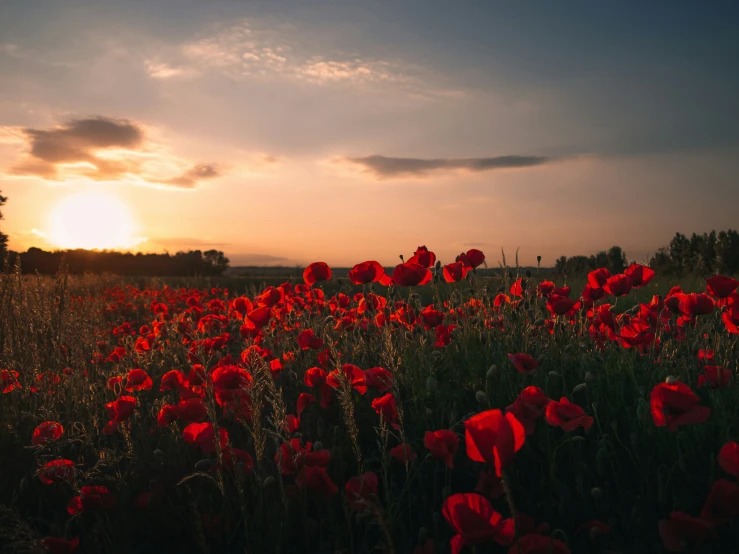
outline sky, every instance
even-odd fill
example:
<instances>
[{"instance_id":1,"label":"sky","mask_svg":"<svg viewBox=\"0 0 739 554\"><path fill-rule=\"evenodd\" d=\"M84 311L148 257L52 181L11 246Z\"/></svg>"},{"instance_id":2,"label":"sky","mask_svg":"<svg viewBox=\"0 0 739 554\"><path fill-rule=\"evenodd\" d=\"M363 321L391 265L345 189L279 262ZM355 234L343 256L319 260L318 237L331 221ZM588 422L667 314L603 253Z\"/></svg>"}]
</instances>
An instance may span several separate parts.
<instances>
[{"instance_id":1,"label":"sky","mask_svg":"<svg viewBox=\"0 0 739 554\"><path fill-rule=\"evenodd\" d=\"M468 248L480 248L495 267L504 248L509 263L518 249L521 263L551 265L561 255L592 254L618 243L631 260L644 261L678 231L689 234L739 226L739 5L734 2L539 1L521 2L427 0L382 1L230 0L2 0L0 10L0 190L8 199L0 226L13 249L63 247L65 232L115 238L118 247L149 251L222 249L235 265L302 265L318 260L342 267L373 258L388 266L425 244L446 264Z\"/></svg>"}]
</instances>

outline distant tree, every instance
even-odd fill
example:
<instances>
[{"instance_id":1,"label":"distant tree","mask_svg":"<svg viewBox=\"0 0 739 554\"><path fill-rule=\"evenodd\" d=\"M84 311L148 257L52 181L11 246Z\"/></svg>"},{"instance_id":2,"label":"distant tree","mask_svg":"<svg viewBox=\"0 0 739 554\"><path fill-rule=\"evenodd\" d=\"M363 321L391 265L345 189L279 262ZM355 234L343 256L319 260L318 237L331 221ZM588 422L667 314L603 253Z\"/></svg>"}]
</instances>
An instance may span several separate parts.
<instances>
[{"instance_id":1,"label":"distant tree","mask_svg":"<svg viewBox=\"0 0 739 554\"><path fill-rule=\"evenodd\" d=\"M7 248L8 236L0 231L0 258L4 257L5 253L7 252ZM0 207L4 205L7 201L7 197L0 195ZM0 210L0 220L4 219L3 218L2 212Z\"/></svg>"},{"instance_id":2,"label":"distant tree","mask_svg":"<svg viewBox=\"0 0 739 554\"><path fill-rule=\"evenodd\" d=\"M229 267L229 260L225 256L223 252L215 250L207 250L203 255L205 261L208 266L208 273L221 274Z\"/></svg>"},{"instance_id":3,"label":"distant tree","mask_svg":"<svg viewBox=\"0 0 739 554\"><path fill-rule=\"evenodd\" d=\"M608 267L612 274L622 273L627 265L627 258L621 247L617 246L612 246L607 253Z\"/></svg>"}]
</instances>

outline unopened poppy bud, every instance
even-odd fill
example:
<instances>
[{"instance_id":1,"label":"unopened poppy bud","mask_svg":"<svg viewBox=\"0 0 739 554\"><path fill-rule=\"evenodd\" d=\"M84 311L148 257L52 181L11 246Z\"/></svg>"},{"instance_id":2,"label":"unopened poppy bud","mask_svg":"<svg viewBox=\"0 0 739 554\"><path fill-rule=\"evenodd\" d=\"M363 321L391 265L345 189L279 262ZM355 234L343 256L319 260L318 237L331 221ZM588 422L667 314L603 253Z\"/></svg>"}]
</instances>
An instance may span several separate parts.
<instances>
[{"instance_id":1,"label":"unopened poppy bud","mask_svg":"<svg viewBox=\"0 0 739 554\"><path fill-rule=\"evenodd\" d=\"M313 451L317 452L323 450L324 447L322 442L321 441L317 441L313 443L313 448L312 446Z\"/></svg>"},{"instance_id":2,"label":"unopened poppy bud","mask_svg":"<svg viewBox=\"0 0 739 554\"><path fill-rule=\"evenodd\" d=\"M673 384L677 382L678 381L677 377L673 376L674 375L669 375L665 380L666 383L669 384Z\"/></svg>"},{"instance_id":3,"label":"unopened poppy bud","mask_svg":"<svg viewBox=\"0 0 739 554\"><path fill-rule=\"evenodd\" d=\"M578 393L587 389L587 383L581 383L574 387L572 394Z\"/></svg>"},{"instance_id":4,"label":"unopened poppy bud","mask_svg":"<svg viewBox=\"0 0 739 554\"><path fill-rule=\"evenodd\" d=\"M540 264L542 257L543 256L537 255L537 264Z\"/></svg>"},{"instance_id":5,"label":"unopened poppy bud","mask_svg":"<svg viewBox=\"0 0 739 554\"><path fill-rule=\"evenodd\" d=\"M597 487L593 487L590 492L591 497L595 500L601 499L603 496L603 490Z\"/></svg>"},{"instance_id":6,"label":"unopened poppy bud","mask_svg":"<svg viewBox=\"0 0 739 554\"><path fill-rule=\"evenodd\" d=\"M495 377L497 373L498 368L496 364L492 364L489 368L486 374L486 379L491 379Z\"/></svg>"},{"instance_id":7,"label":"unopened poppy bud","mask_svg":"<svg viewBox=\"0 0 739 554\"><path fill-rule=\"evenodd\" d=\"M545 355L543 354L536 359L537 363L541 365L544 361L545 359Z\"/></svg>"},{"instance_id":8,"label":"unopened poppy bud","mask_svg":"<svg viewBox=\"0 0 739 554\"><path fill-rule=\"evenodd\" d=\"M612 420L610 424L612 429L616 432L618 428L618 424L616 420Z\"/></svg>"},{"instance_id":9,"label":"unopened poppy bud","mask_svg":"<svg viewBox=\"0 0 739 554\"><path fill-rule=\"evenodd\" d=\"M427 539L428 535L428 533L425 527L421 527L419 530L418 535L418 543L422 545L424 545Z\"/></svg>"},{"instance_id":10,"label":"unopened poppy bud","mask_svg":"<svg viewBox=\"0 0 739 554\"><path fill-rule=\"evenodd\" d=\"M437 383L438 385L436 378L433 376L429 376L426 381L426 386L427 392L432 393L434 393L437 389Z\"/></svg>"},{"instance_id":11,"label":"unopened poppy bud","mask_svg":"<svg viewBox=\"0 0 739 554\"><path fill-rule=\"evenodd\" d=\"M448 498L452 493L451 487L447 486L445 486L442 490L442 497L444 500Z\"/></svg>"},{"instance_id":12,"label":"unopened poppy bud","mask_svg":"<svg viewBox=\"0 0 739 554\"><path fill-rule=\"evenodd\" d=\"M505 293L506 289L505 286L501 286L497 289L497 293Z\"/></svg>"},{"instance_id":13,"label":"unopened poppy bud","mask_svg":"<svg viewBox=\"0 0 739 554\"><path fill-rule=\"evenodd\" d=\"M425 413L426 417L431 417L433 415L433 411L429 408L426 408Z\"/></svg>"},{"instance_id":14,"label":"unopened poppy bud","mask_svg":"<svg viewBox=\"0 0 739 554\"><path fill-rule=\"evenodd\" d=\"M586 372L584 379L586 383L591 383L595 380L594 377L590 371Z\"/></svg>"},{"instance_id":15,"label":"unopened poppy bud","mask_svg":"<svg viewBox=\"0 0 739 554\"><path fill-rule=\"evenodd\" d=\"M272 486L276 483L276 479L272 476L267 476L262 483L264 488L268 488Z\"/></svg>"},{"instance_id":16,"label":"unopened poppy bud","mask_svg":"<svg viewBox=\"0 0 739 554\"><path fill-rule=\"evenodd\" d=\"M531 273L530 269L526 269L525 271L525 275L527 278L531 277L532 273Z\"/></svg>"},{"instance_id":17,"label":"unopened poppy bud","mask_svg":"<svg viewBox=\"0 0 739 554\"><path fill-rule=\"evenodd\" d=\"M404 258L403 254L400 254L399 257L402 263L403 262L404 264Z\"/></svg>"},{"instance_id":18,"label":"unopened poppy bud","mask_svg":"<svg viewBox=\"0 0 739 554\"><path fill-rule=\"evenodd\" d=\"M537 326L541 326L545 325L545 319L543 318L539 318L535 320L534 325Z\"/></svg>"},{"instance_id":19,"label":"unopened poppy bud","mask_svg":"<svg viewBox=\"0 0 739 554\"><path fill-rule=\"evenodd\" d=\"M200 459L195 465L195 469L198 471L208 471L213 465L214 461L211 459Z\"/></svg>"},{"instance_id":20,"label":"unopened poppy bud","mask_svg":"<svg viewBox=\"0 0 739 554\"><path fill-rule=\"evenodd\" d=\"M441 264L440 260L436 260L438 261L436 262L435 267L437 271L441 268Z\"/></svg>"},{"instance_id":21,"label":"unopened poppy bud","mask_svg":"<svg viewBox=\"0 0 739 554\"><path fill-rule=\"evenodd\" d=\"M525 310L529 310L530 308L530 304L528 300L527 300L525 301L524 301L523 305L522 305Z\"/></svg>"},{"instance_id":22,"label":"unopened poppy bud","mask_svg":"<svg viewBox=\"0 0 739 554\"><path fill-rule=\"evenodd\" d=\"M159 458L163 457L164 454L162 450L158 449L155 449L153 452L154 457Z\"/></svg>"},{"instance_id":23,"label":"unopened poppy bud","mask_svg":"<svg viewBox=\"0 0 739 554\"><path fill-rule=\"evenodd\" d=\"M520 285L520 287L522 291L526 291L527 289L527 281L525 280L521 280Z\"/></svg>"},{"instance_id":24,"label":"unopened poppy bud","mask_svg":"<svg viewBox=\"0 0 739 554\"><path fill-rule=\"evenodd\" d=\"M475 395L476 401L481 404L485 404L487 401L487 396L485 392L481 390L478 390Z\"/></svg>"},{"instance_id":25,"label":"unopened poppy bud","mask_svg":"<svg viewBox=\"0 0 739 554\"><path fill-rule=\"evenodd\" d=\"M553 378L559 377L560 375L558 372L554 371L550 371L548 375Z\"/></svg>"},{"instance_id":26,"label":"unopened poppy bud","mask_svg":"<svg viewBox=\"0 0 739 554\"><path fill-rule=\"evenodd\" d=\"M529 310L528 309L527 314L529 320L534 320L535 318L535 313L533 310Z\"/></svg>"},{"instance_id":27,"label":"unopened poppy bud","mask_svg":"<svg viewBox=\"0 0 739 554\"><path fill-rule=\"evenodd\" d=\"M439 357L441 356L441 352L437 350L433 351L431 353L432 358L433 357Z\"/></svg>"}]
</instances>

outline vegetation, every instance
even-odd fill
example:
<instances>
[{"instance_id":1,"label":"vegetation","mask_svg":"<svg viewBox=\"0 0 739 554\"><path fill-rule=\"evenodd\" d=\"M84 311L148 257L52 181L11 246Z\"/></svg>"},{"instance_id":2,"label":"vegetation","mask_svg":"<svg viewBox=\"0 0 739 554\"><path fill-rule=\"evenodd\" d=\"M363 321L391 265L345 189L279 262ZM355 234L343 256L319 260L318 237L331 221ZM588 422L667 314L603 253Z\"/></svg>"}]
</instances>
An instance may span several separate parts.
<instances>
[{"instance_id":1,"label":"vegetation","mask_svg":"<svg viewBox=\"0 0 739 554\"><path fill-rule=\"evenodd\" d=\"M725 276L702 281L699 293L685 292L643 266L631 265L618 275L599 268L573 293L573 282L556 284L529 271L506 267L491 279L475 275L485 255L471 250L444 267L423 247L388 275L376 261L357 264L339 286L326 263L306 267L302 280L243 294L210 283L187 287L124 285L99 276L73 277L62 271L55 280L9 272L0 276L0 548L2 552L452 552L564 553L733 552L739 542L739 473L737 359L739 324L738 282Z\"/></svg>"}]
</instances>

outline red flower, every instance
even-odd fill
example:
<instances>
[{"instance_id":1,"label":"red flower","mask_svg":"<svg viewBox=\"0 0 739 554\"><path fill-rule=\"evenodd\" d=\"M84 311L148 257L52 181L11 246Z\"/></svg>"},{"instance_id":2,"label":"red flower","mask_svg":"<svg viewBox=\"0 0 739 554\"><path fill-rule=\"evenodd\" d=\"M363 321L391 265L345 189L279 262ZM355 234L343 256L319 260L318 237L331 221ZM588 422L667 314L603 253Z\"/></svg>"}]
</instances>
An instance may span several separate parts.
<instances>
[{"instance_id":1,"label":"red flower","mask_svg":"<svg viewBox=\"0 0 739 554\"><path fill-rule=\"evenodd\" d=\"M76 550L79 546L79 537L69 540L59 537L47 537L41 540L41 542L48 554L70 554Z\"/></svg>"},{"instance_id":2,"label":"red flower","mask_svg":"<svg viewBox=\"0 0 739 554\"><path fill-rule=\"evenodd\" d=\"M606 282L602 287L607 293L617 297L623 296L629 293L632 287L632 280L628 275L622 274L617 274L608 278Z\"/></svg>"},{"instance_id":3,"label":"red flower","mask_svg":"<svg viewBox=\"0 0 739 554\"><path fill-rule=\"evenodd\" d=\"M4 369L0 371L0 387L2 387L2 393L5 394L10 392L18 388L22 388L18 380L19 374L17 371Z\"/></svg>"},{"instance_id":4,"label":"red flower","mask_svg":"<svg viewBox=\"0 0 739 554\"><path fill-rule=\"evenodd\" d=\"M398 423L398 413L395 399L392 393L388 393L383 396L373 400L371 405L378 415L397 429L400 427Z\"/></svg>"},{"instance_id":5,"label":"red flower","mask_svg":"<svg viewBox=\"0 0 739 554\"><path fill-rule=\"evenodd\" d=\"M647 285L651 281L655 274L654 270L648 267L633 262L629 267L624 270L624 274L630 278L634 288L640 288Z\"/></svg>"},{"instance_id":6,"label":"red flower","mask_svg":"<svg viewBox=\"0 0 739 554\"><path fill-rule=\"evenodd\" d=\"M211 374L211 379L216 390L227 390L244 389L250 387L253 381L251 374L243 368L233 365L223 365L216 368Z\"/></svg>"},{"instance_id":7,"label":"red flower","mask_svg":"<svg viewBox=\"0 0 739 554\"><path fill-rule=\"evenodd\" d=\"M75 469L74 464L71 460L63 459L58 459L46 463L43 467L38 470L37 474L41 482L46 485L61 481L73 482L75 475Z\"/></svg>"},{"instance_id":8,"label":"red flower","mask_svg":"<svg viewBox=\"0 0 739 554\"><path fill-rule=\"evenodd\" d=\"M181 370L171 370L163 375L160 382L160 391L163 392L173 390L181 390L185 385L186 378Z\"/></svg>"},{"instance_id":9,"label":"red flower","mask_svg":"<svg viewBox=\"0 0 739 554\"><path fill-rule=\"evenodd\" d=\"M328 498L335 496L339 490L336 484L332 481L325 468L321 466L306 466L297 480L299 487L317 491Z\"/></svg>"},{"instance_id":10,"label":"red flower","mask_svg":"<svg viewBox=\"0 0 739 554\"><path fill-rule=\"evenodd\" d=\"M588 284L592 289L596 289L603 288L607 282L611 275L608 269L604 268L600 268L592 271L588 274Z\"/></svg>"},{"instance_id":11,"label":"red flower","mask_svg":"<svg viewBox=\"0 0 739 554\"><path fill-rule=\"evenodd\" d=\"M721 468L728 473L739 479L739 444L734 441L729 441L721 449L718 456L718 461Z\"/></svg>"},{"instance_id":12,"label":"red flower","mask_svg":"<svg viewBox=\"0 0 739 554\"><path fill-rule=\"evenodd\" d=\"M702 423L710 416L710 408L698 405L700 397L693 393L689 386L679 381L672 384L662 383L655 386L651 392L650 401L651 413L656 426L667 426L669 431L673 431L681 425Z\"/></svg>"},{"instance_id":13,"label":"red flower","mask_svg":"<svg viewBox=\"0 0 739 554\"><path fill-rule=\"evenodd\" d=\"M174 408L174 412L177 417L183 421L190 423L197 422L201 422L207 417L207 407L201 398L193 397L181 401Z\"/></svg>"},{"instance_id":14,"label":"red flower","mask_svg":"<svg viewBox=\"0 0 739 554\"><path fill-rule=\"evenodd\" d=\"M379 282L382 284L388 284L389 279L385 274L384 268L376 261L366 261L356 265L350 270L348 275L351 282L358 285L374 282Z\"/></svg>"},{"instance_id":15,"label":"red flower","mask_svg":"<svg viewBox=\"0 0 739 554\"><path fill-rule=\"evenodd\" d=\"M658 524L659 534L662 540L664 548L670 552L677 552L692 551L705 540L714 533L712 524L703 519L695 518L683 512L676 511L671 513L669 520L660 520Z\"/></svg>"},{"instance_id":16,"label":"red flower","mask_svg":"<svg viewBox=\"0 0 739 554\"><path fill-rule=\"evenodd\" d=\"M722 319L725 325L727 331L731 334L739 334L739 305L735 304L727 310L722 313Z\"/></svg>"},{"instance_id":17,"label":"red flower","mask_svg":"<svg viewBox=\"0 0 739 554\"><path fill-rule=\"evenodd\" d=\"M73 516L84 511L94 509L107 510L112 509L115 505L115 498L111 492L104 486L83 486L80 491L80 495L72 498L67 505L67 512Z\"/></svg>"},{"instance_id":18,"label":"red flower","mask_svg":"<svg viewBox=\"0 0 739 554\"><path fill-rule=\"evenodd\" d=\"M151 378L144 370L137 368L130 370L127 375L127 378L125 390L129 392L144 390L151 390L153 383Z\"/></svg>"},{"instance_id":19,"label":"red flower","mask_svg":"<svg viewBox=\"0 0 739 554\"><path fill-rule=\"evenodd\" d=\"M601 299L605 296L605 291L601 288L592 288L589 284L585 286L581 295L584 302L591 303Z\"/></svg>"},{"instance_id":20,"label":"red flower","mask_svg":"<svg viewBox=\"0 0 739 554\"><path fill-rule=\"evenodd\" d=\"M434 253L429 251L425 246L419 246L415 252L413 257L408 260L408 263L414 263L420 265L425 268L433 267L436 261L436 257Z\"/></svg>"},{"instance_id":21,"label":"red flower","mask_svg":"<svg viewBox=\"0 0 739 554\"><path fill-rule=\"evenodd\" d=\"M331 280L332 272L328 265L323 262L315 262L311 264L304 270L303 275L304 282L309 286L313 286L317 282Z\"/></svg>"},{"instance_id":22,"label":"red flower","mask_svg":"<svg viewBox=\"0 0 739 554\"><path fill-rule=\"evenodd\" d=\"M514 282L511 286L509 291L511 296L524 297L524 289L523 280L524 279L520 278Z\"/></svg>"},{"instance_id":23,"label":"red flower","mask_svg":"<svg viewBox=\"0 0 739 554\"><path fill-rule=\"evenodd\" d=\"M548 403L546 409L546 419L549 424L553 426L557 426L568 432L573 430L580 426L587 430L593 425L594 421L593 417L585 415L584 410L579 406L575 404L571 404L566 397L562 397L559 402L553 400Z\"/></svg>"},{"instance_id":24,"label":"red flower","mask_svg":"<svg viewBox=\"0 0 739 554\"><path fill-rule=\"evenodd\" d=\"M724 479L719 479L713 485L711 489L701 512L701 519L718 525L734 519L739 518L739 484Z\"/></svg>"},{"instance_id":25,"label":"red flower","mask_svg":"<svg viewBox=\"0 0 739 554\"><path fill-rule=\"evenodd\" d=\"M525 441L525 432L523 426L512 413L503 414L500 410L489 410L475 415L465 421L465 440L467 456L474 461L494 464L498 476L502 476L502 470L512 462L515 452L521 449Z\"/></svg>"},{"instance_id":26,"label":"red flower","mask_svg":"<svg viewBox=\"0 0 739 554\"><path fill-rule=\"evenodd\" d=\"M643 349L648 347L655 343L655 334L649 326L641 322L636 322L629 325L625 325L622 327L618 336L620 344L625 348L640 347Z\"/></svg>"},{"instance_id":27,"label":"red flower","mask_svg":"<svg viewBox=\"0 0 739 554\"><path fill-rule=\"evenodd\" d=\"M730 277L721 276L720 274L707 279L707 293L715 297L723 299L728 298L739 286L739 281Z\"/></svg>"},{"instance_id":28,"label":"red flower","mask_svg":"<svg viewBox=\"0 0 739 554\"><path fill-rule=\"evenodd\" d=\"M681 293L677 293L678 302L677 306L680 312L687 316L693 317L699 315L706 315L712 313L714 309L714 302L709 296L703 293L698 294L694 293L687 294Z\"/></svg>"},{"instance_id":29,"label":"red flower","mask_svg":"<svg viewBox=\"0 0 739 554\"><path fill-rule=\"evenodd\" d=\"M375 368L370 368L364 371L365 378L367 386L380 392L384 392L391 388L393 383L393 377L390 371L381 367L373 367Z\"/></svg>"},{"instance_id":30,"label":"red flower","mask_svg":"<svg viewBox=\"0 0 739 554\"><path fill-rule=\"evenodd\" d=\"M190 423L183 431L183 437L186 443L198 446L204 455L208 456L216 451L215 433L213 424L209 422L203 423ZM219 441L221 450L224 450L228 444L228 431L222 427L218 429L219 433Z\"/></svg>"},{"instance_id":31,"label":"red flower","mask_svg":"<svg viewBox=\"0 0 739 554\"><path fill-rule=\"evenodd\" d=\"M245 321L246 324L251 324L255 329L260 329L267 325L271 316L271 307L266 306L262 306L251 311L247 313Z\"/></svg>"},{"instance_id":32,"label":"red flower","mask_svg":"<svg viewBox=\"0 0 739 554\"><path fill-rule=\"evenodd\" d=\"M444 501L442 508L442 514L457 534L452 539L450 545L453 554L459 554L464 546L475 546L494 541L504 546L512 544L515 534L513 519L503 519L502 515L494 510L489 501L482 496L474 493L466 493L464 494L453 494Z\"/></svg>"},{"instance_id":33,"label":"red flower","mask_svg":"<svg viewBox=\"0 0 739 554\"><path fill-rule=\"evenodd\" d=\"M531 435L535 430L535 421L545 413L545 408L551 401L539 387L534 386L530 386L523 389L512 405L508 406L507 411L514 414L520 423L523 425L526 435Z\"/></svg>"},{"instance_id":34,"label":"red flower","mask_svg":"<svg viewBox=\"0 0 739 554\"><path fill-rule=\"evenodd\" d=\"M550 294L547 300L547 308L552 315L557 315L562 316L567 314L572 310L577 308L579 303L566 297L553 294Z\"/></svg>"},{"instance_id":35,"label":"red flower","mask_svg":"<svg viewBox=\"0 0 739 554\"><path fill-rule=\"evenodd\" d=\"M319 367L313 367L305 371L303 380L306 385L310 387L317 387L326 383L327 372Z\"/></svg>"},{"instance_id":36,"label":"red flower","mask_svg":"<svg viewBox=\"0 0 739 554\"><path fill-rule=\"evenodd\" d=\"M452 340L452 331L458 326L455 324L445 325L441 324L435 327L435 341L434 346L438 348L442 348L450 344Z\"/></svg>"},{"instance_id":37,"label":"red flower","mask_svg":"<svg viewBox=\"0 0 739 554\"><path fill-rule=\"evenodd\" d=\"M408 444L404 443L396 446L390 449L390 453L391 457L399 463L404 464L407 462L410 463L415 460L417 456L415 452L412 447Z\"/></svg>"},{"instance_id":38,"label":"red flower","mask_svg":"<svg viewBox=\"0 0 739 554\"><path fill-rule=\"evenodd\" d=\"M299 418L306 407L315 402L316 402L316 398L312 395L308 393L300 393L297 401L296 412Z\"/></svg>"},{"instance_id":39,"label":"red flower","mask_svg":"<svg viewBox=\"0 0 739 554\"><path fill-rule=\"evenodd\" d=\"M429 449L433 458L444 461L449 468L453 468L453 456L458 450L460 439L453 431L444 429L435 431L426 431L424 438L424 446Z\"/></svg>"},{"instance_id":40,"label":"red flower","mask_svg":"<svg viewBox=\"0 0 739 554\"><path fill-rule=\"evenodd\" d=\"M359 511L365 509L372 501L372 497L378 495L378 485L379 483L377 475L372 471L364 472L361 477L353 477L347 482L345 487L347 503L351 509Z\"/></svg>"},{"instance_id":41,"label":"red flower","mask_svg":"<svg viewBox=\"0 0 739 554\"><path fill-rule=\"evenodd\" d=\"M367 392L367 386L364 372L358 367L352 364L343 364L341 372L348 383L358 392L363 395ZM326 377L326 383L333 388L339 388L341 385L339 378L339 370L334 370Z\"/></svg>"},{"instance_id":42,"label":"red flower","mask_svg":"<svg viewBox=\"0 0 739 554\"><path fill-rule=\"evenodd\" d=\"M47 444L58 440L64 432L64 428L60 423L48 421L37 426L33 433L31 442L33 446L38 446Z\"/></svg>"},{"instance_id":43,"label":"red flower","mask_svg":"<svg viewBox=\"0 0 739 554\"><path fill-rule=\"evenodd\" d=\"M317 349L321 348L324 344L324 342L320 337L316 337L312 329L305 329L298 335L297 340L299 346L302 350Z\"/></svg>"},{"instance_id":44,"label":"red flower","mask_svg":"<svg viewBox=\"0 0 739 554\"><path fill-rule=\"evenodd\" d=\"M394 284L400 286L407 287L428 284L432 278L431 272L428 268L416 263L410 261L397 265L393 273L392 278Z\"/></svg>"},{"instance_id":45,"label":"red flower","mask_svg":"<svg viewBox=\"0 0 739 554\"><path fill-rule=\"evenodd\" d=\"M466 277L468 270L463 262L459 261L452 264L445 265L443 268L443 274L444 280L448 283L457 282L462 281Z\"/></svg>"},{"instance_id":46,"label":"red flower","mask_svg":"<svg viewBox=\"0 0 739 554\"><path fill-rule=\"evenodd\" d=\"M508 353L508 358L517 370L521 373L530 374L534 370L538 369L538 362L530 355L523 353L518 353L512 354Z\"/></svg>"},{"instance_id":47,"label":"red flower","mask_svg":"<svg viewBox=\"0 0 739 554\"><path fill-rule=\"evenodd\" d=\"M487 497L495 499L501 497L505 492L501 477L499 477L494 469L484 469L479 473L477 483L474 491Z\"/></svg>"},{"instance_id":48,"label":"red flower","mask_svg":"<svg viewBox=\"0 0 739 554\"><path fill-rule=\"evenodd\" d=\"M705 366L703 374L699 375L698 380L698 388L701 388L704 384L708 384L715 389L727 387L731 380L732 374L730 370L719 366Z\"/></svg>"},{"instance_id":49,"label":"red flower","mask_svg":"<svg viewBox=\"0 0 739 554\"><path fill-rule=\"evenodd\" d=\"M509 296L505 294L501 293L497 294L493 302L494 307L498 308L500 307L504 304L510 304L511 301Z\"/></svg>"},{"instance_id":50,"label":"red flower","mask_svg":"<svg viewBox=\"0 0 739 554\"><path fill-rule=\"evenodd\" d=\"M544 280L538 284L537 293L539 297L548 297L553 291L555 287L555 283L548 280Z\"/></svg>"},{"instance_id":51,"label":"red flower","mask_svg":"<svg viewBox=\"0 0 739 554\"><path fill-rule=\"evenodd\" d=\"M477 249L471 249L466 252L460 255L457 260L463 262L466 267L470 269L474 269L478 267L483 264L485 260L485 256L483 252Z\"/></svg>"},{"instance_id":52,"label":"red flower","mask_svg":"<svg viewBox=\"0 0 739 554\"><path fill-rule=\"evenodd\" d=\"M557 539L541 535L537 533L528 534L518 539L516 544L508 550L508 554L570 554L570 550L565 543Z\"/></svg>"}]
</instances>

